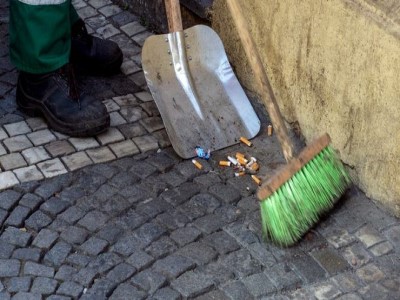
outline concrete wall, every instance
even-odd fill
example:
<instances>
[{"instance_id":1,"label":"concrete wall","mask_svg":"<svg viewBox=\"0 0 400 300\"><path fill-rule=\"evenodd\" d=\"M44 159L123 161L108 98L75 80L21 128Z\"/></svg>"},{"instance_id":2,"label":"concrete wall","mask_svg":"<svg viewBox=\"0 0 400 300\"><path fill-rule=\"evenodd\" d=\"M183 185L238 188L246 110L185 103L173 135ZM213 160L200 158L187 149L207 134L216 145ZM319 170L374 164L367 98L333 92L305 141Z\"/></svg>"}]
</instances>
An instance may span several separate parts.
<instances>
[{"instance_id":1,"label":"concrete wall","mask_svg":"<svg viewBox=\"0 0 400 300\"><path fill-rule=\"evenodd\" d=\"M298 121L304 136L309 141L325 132L331 135L334 147L339 150L342 160L348 165L355 183L371 197L381 202L400 217L400 24L400 0L326 0L322 1L310 0L239 0L261 54L273 88L287 122ZM238 75L247 88L253 89L253 79L226 6L226 0L214 0L212 25L224 42L227 52Z\"/></svg>"}]
</instances>

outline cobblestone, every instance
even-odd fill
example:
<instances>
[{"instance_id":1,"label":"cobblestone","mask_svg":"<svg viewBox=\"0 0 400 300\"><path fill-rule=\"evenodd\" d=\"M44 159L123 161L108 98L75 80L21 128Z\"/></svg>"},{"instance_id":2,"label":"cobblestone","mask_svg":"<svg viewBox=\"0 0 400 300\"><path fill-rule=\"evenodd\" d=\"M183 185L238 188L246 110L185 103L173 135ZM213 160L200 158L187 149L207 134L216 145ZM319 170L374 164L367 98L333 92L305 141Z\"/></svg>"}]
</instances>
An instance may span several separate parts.
<instances>
[{"instance_id":1,"label":"cobblestone","mask_svg":"<svg viewBox=\"0 0 400 300\"><path fill-rule=\"evenodd\" d=\"M33 282L31 289L32 294L33 293L45 295L49 295L53 293L56 289L58 284L56 280L48 278L42 277L37 277Z\"/></svg>"},{"instance_id":2,"label":"cobblestone","mask_svg":"<svg viewBox=\"0 0 400 300\"><path fill-rule=\"evenodd\" d=\"M151 294L152 294L158 289L163 286L164 286L167 281L166 277L158 273L151 270L146 270L142 272L141 272L136 275L131 279L131 283L141 289L146 291Z\"/></svg>"},{"instance_id":3,"label":"cobblestone","mask_svg":"<svg viewBox=\"0 0 400 300\"><path fill-rule=\"evenodd\" d=\"M261 273L257 274L255 274L243 279L243 282L252 295L257 298L270 294L274 293L276 290L275 286L273 284L265 274Z\"/></svg>"},{"instance_id":4,"label":"cobblestone","mask_svg":"<svg viewBox=\"0 0 400 300\"><path fill-rule=\"evenodd\" d=\"M60 237L70 244L82 244L86 239L88 235L88 231L82 228L75 226L70 226L67 228L61 233Z\"/></svg>"},{"instance_id":5,"label":"cobblestone","mask_svg":"<svg viewBox=\"0 0 400 300\"><path fill-rule=\"evenodd\" d=\"M168 237L163 236L159 239L146 248L145 249L147 253L148 253L155 258L159 258L164 257L173 252L177 250L177 247L173 240Z\"/></svg>"},{"instance_id":6,"label":"cobblestone","mask_svg":"<svg viewBox=\"0 0 400 300\"><path fill-rule=\"evenodd\" d=\"M17 153L12 153L10 154L5 155L1 157L0 158L0 165L2 169L6 171L23 167L28 165L24 159L21 154Z\"/></svg>"},{"instance_id":7,"label":"cobblestone","mask_svg":"<svg viewBox=\"0 0 400 300\"><path fill-rule=\"evenodd\" d=\"M31 215L30 216L25 222L25 226L28 228L30 228L33 230L38 231L43 228L50 224L52 221L52 220L49 216L42 212L43 211L38 210Z\"/></svg>"},{"instance_id":8,"label":"cobblestone","mask_svg":"<svg viewBox=\"0 0 400 300\"><path fill-rule=\"evenodd\" d=\"M167 287L168 288L163 288L158 290L154 295L154 299L161 300L166 299L177 300L181 299L181 295L179 293L172 289Z\"/></svg>"},{"instance_id":9,"label":"cobblestone","mask_svg":"<svg viewBox=\"0 0 400 300\"><path fill-rule=\"evenodd\" d=\"M2 259L6 258L10 258L12 253L14 250L15 246L8 243L4 241L1 241L0 246L0 258Z\"/></svg>"},{"instance_id":10,"label":"cobblestone","mask_svg":"<svg viewBox=\"0 0 400 300\"><path fill-rule=\"evenodd\" d=\"M315 296L318 300L323 299L334 299L341 295L341 293L338 286L332 283L328 282L324 282L319 284L317 284L314 288L313 287Z\"/></svg>"},{"instance_id":11,"label":"cobblestone","mask_svg":"<svg viewBox=\"0 0 400 300\"><path fill-rule=\"evenodd\" d=\"M364 282L369 283L376 282L384 278L384 274L376 265L372 264L367 264L369 265L364 266L356 271L357 276L361 278Z\"/></svg>"},{"instance_id":12,"label":"cobblestone","mask_svg":"<svg viewBox=\"0 0 400 300\"><path fill-rule=\"evenodd\" d=\"M28 260L36 262L40 262L39 261L41 257L41 253L40 249L28 248L19 248L14 251L12 257L13 258L24 261L28 261Z\"/></svg>"},{"instance_id":13,"label":"cobblestone","mask_svg":"<svg viewBox=\"0 0 400 300\"><path fill-rule=\"evenodd\" d=\"M77 269L69 265L62 265L58 270L54 278L58 280L61 280L68 281L72 279L73 275L77 273Z\"/></svg>"},{"instance_id":14,"label":"cobblestone","mask_svg":"<svg viewBox=\"0 0 400 300\"><path fill-rule=\"evenodd\" d=\"M75 150L69 142L64 140L58 140L60 141L55 141L50 143L45 146L46 150L54 157L57 157L67 155L73 153Z\"/></svg>"},{"instance_id":15,"label":"cobblestone","mask_svg":"<svg viewBox=\"0 0 400 300\"><path fill-rule=\"evenodd\" d=\"M28 166L30 167L26 167L22 168L13 170L14 174L16 175L18 179L21 183L25 182L38 181L43 179L44 177L42 173L40 172L36 166Z\"/></svg>"},{"instance_id":16,"label":"cobblestone","mask_svg":"<svg viewBox=\"0 0 400 300\"><path fill-rule=\"evenodd\" d=\"M322 249L324 250L319 250L312 253L312 255L317 262L331 275L346 271L350 266L348 264L339 254L334 251L330 249Z\"/></svg>"},{"instance_id":17,"label":"cobblestone","mask_svg":"<svg viewBox=\"0 0 400 300\"><path fill-rule=\"evenodd\" d=\"M131 285L126 283L124 283L117 287L117 288L113 293L109 299L111 300L133 298L131 299L136 299L140 300L145 298L145 293L141 291L140 291Z\"/></svg>"},{"instance_id":18,"label":"cobblestone","mask_svg":"<svg viewBox=\"0 0 400 300\"><path fill-rule=\"evenodd\" d=\"M29 214L31 210L29 208L22 206L17 206L12 212L9 216L5 222L5 224L10 226L19 227L23 225L25 219Z\"/></svg>"},{"instance_id":19,"label":"cobblestone","mask_svg":"<svg viewBox=\"0 0 400 300\"><path fill-rule=\"evenodd\" d=\"M52 278L54 275L54 268L50 267L40 264L33 262L26 262L24 266L24 275L39 276L50 278Z\"/></svg>"},{"instance_id":20,"label":"cobblestone","mask_svg":"<svg viewBox=\"0 0 400 300\"><path fill-rule=\"evenodd\" d=\"M27 246L30 241L32 237L33 236L29 233L14 227L9 227L8 226L1 236L1 241L9 243L18 246L23 247Z\"/></svg>"},{"instance_id":21,"label":"cobblestone","mask_svg":"<svg viewBox=\"0 0 400 300\"><path fill-rule=\"evenodd\" d=\"M50 264L51 265L58 266L62 265L68 255L72 249L72 247L68 244L64 242L57 242L44 257L44 261Z\"/></svg>"},{"instance_id":22,"label":"cobblestone","mask_svg":"<svg viewBox=\"0 0 400 300\"><path fill-rule=\"evenodd\" d=\"M41 295L36 293L19 292L15 294L12 299L15 300L39 300L43 297Z\"/></svg>"},{"instance_id":23,"label":"cobblestone","mask_svg":"<svg viewBox=\"0 0 400 300\"><path fill-rule=\"evenodd\" d=\"M266 270L265 269L265 273L274 285L279 291L284 290L289 290L295 288L301 284L301 279L290 267L288 263L280 263L276 265Z\"/></svg>"},{"instance_id":24,"label":"cobblestone","mask_svg":"<svg viewBox=\"0 0 400 300\"><path fill-rule=\"evenodd\" d=\"M62 283L57 290L57 294L59 294L73 297L74 298L78 298L81 294L83 290L83 287L80 285L76 283L67 281Z\"/></svg>"},{"instance_id":25,"label":"cobblestone","mask_svg":"<svg viewBox=\"0 0 400 300\"><path fill-rule=\"evenodd\" d=\"M371 251L373 255L378 256L382 256L387 254L393 250L393 249L392 245L388 242L383 242L370 248L370 252Z\"/></svg>"},{"instance_id":26,"label":"cobblestone","mask_svg":"<svg viewBox=\"0 0 400 300\"><path fill-rule=\"evenodd\" d=\"M42 229L35 238L32 243L32 245L37 246L35 247L49 249L57 239L58 238L58 234L57 233L47 229Z\"/></svg>"},{"instance_id":27,"label":"cobblestone","mask_svg":"<svg viewBox=\"0 0 400 300\"><path fill-rule=\"evenodd\" d=\"M324 278L326 278L326 273L311 257L307 255L307 256L300 257L293 260L291 267L299 274L300 274L303 280L307 283L313 283Z\"/></svg>"},{"instance_id":28,"label":"cobblestone","mask_svg":"<svg viewBox=\"0 0 400 300\"><path fill-rule=\"evenodd\" d=\"M47 153L43 146L39 146L39 147L30 148L23 151L22 150L22 154L29 165L35 164L42 161L49 159L50 159L50 157Z\"/></svg>"},{"instance_id":29,"label":"cobblestone","mask_svg":"<svg viewBox=\"0 0 400 300\"><path fill-rule=\"evenodd\" d=\"M72 265L76 267L85 267L90 263L91 259L89 256L78 253L73 253L66 258L65 263L71 264Z\"/></svg>"},{"instance_id":30,"label":"cobblestone","mask_svg":"<svg viewBox=\"0 0 400 300\"><path fill-rule=\"evenodd\" d=\"M108 242L104 240L93 237L92 237L83 244L82 243L81 249L86 253L90 255L94 255L95 256L99 254L104 251L107 246L108 246Z\"/></svg>"},{"instance_id":31,"label":"cobblestone","mask_svg":"<svg viewBox=\"0 0 400 300\"><path fill-rule=\"evenodd\" d=\"M345 249L344 248L343 256L345 257L349 264L350 264L354 267L359 267L364 265L370 261L371 257L367 250L360 246L360 245L357 244L352 246Z\"/></svg>"},{"instance_id":32,"label":"cobblestone","mask_svg":"<svg viewBox=\"0 0 400 300\"><path fill-rule=\"evenodd\" d=\"M183 246L194 241L201 235L201 231L193 227L186 227L184 228L179 228L173 232L171 233L171 237L179 246Z\"/></svg>"},{"instance_id":33,"label":"cobblestone","mask_svg":"<svg viewBox=\"0 0 400 300\"><path fill-rule=\"evenodd\" d=\"M106 279L96 279L93 284L91 288L87 290L86 295L93 295L93 297L97 297L96 299L100 297L104 297L104 298L108 295L110 295L117 285L117 283L111 281Z\"/></svg>"},{"instance_id":34,"label":"cobblestone","mask_svg":"<svg viewBox=\"0 0 400 300\"><path fill-rule=\"evenodd\" d=\"M16 176L10 171L6 172L4 172L0 173L0 191L11 187L19 183L19 182Z\"/></svg>"},{"instance_id":35,"label":"cobblestone","mask_svg":"<svg viewBox=\"0 0 400 300\"><path fill-rule=\"evenodd\" d=\"M357 279L355 275L349 272L341 274L340 274L332 278L333 281L338 285L343 292L347 293L356 291L360 286Z\"/></svg>"},{"instance_id":36,"label":"cobblestone","mask_svg":"<svg viewBox=\"0 0 400 300\"><path fill-rule=\"evenodd\" d=\"M50 178L67 173L67 171L64 166L59 159L51 159L53 160L48 160L40 163L38 164L37 165L46 178Z\"/></svg>"},{"instance_id":37,"label":"cobblestone","mask_svg":"<svg viewBox=\"0 0 400 300\"><path fill-rule=\"evenodd\" d=\"M208 291L213 287L214 283L209 276L199 273L195 273L191 271L182 275L171 283L171 286L179 292L185 297L194 297L200 294L202 294Z\"/></svg>"},{"instance_id":38,"label":"cobblestone","mask_svg":"<svg viewBox=\"0 0 400 300\"><path fill-rule=\"evenodd\" d=\"M7 132L9 136L13 136L25 134L31 132L31 130L25 121L20 121L22 122L13 123L4 125L4 127Z\"/></svg>"},{"instance_id":39,"label":"cobblestone","mask_svg":"<svg viewBox=\"0 0 400 300\"><path fill-rule=\"evenodd\" d=\"M13 277L18 276L20 269L21 263L16 259L0 259L0 277Z\"/></svg>"},{"instance_id":40,"label":"cobblestone","mask_svg":"<svg viewBox=\"0 0 400 300\"><path fill-rule=\"evenodd\" d=\"M204 265L211 262L213 260L217 257L217 252L215 251L210 247L202 243L196 242L185 246L186 247L180 248L177 252L177 254L190 259L195 263L200 266Z\"/></svg>"},{"instance_id":41,"label":"cobblestone","mask_svg":"<svg viewBox=\"0 0 400 300\"><path fill-rule=\"evenodd\" d=\"M32 279L29 277L14 277L10 279L7 286L7 288L8 292L12 293L21 292L28 292L30 288Z\"/></svg>"},{"instance_id":42,"label":"cobblestone","mask_svg":"<svg viewBox=\"0 0 400 300\"><path fill-rule=\"evenodd\" d=\"M13 152L18 152L22 150L26 149L33 146L31 142L29 140L25 135L21 135L19 136L11 137L9 138L4 140L3 142L8 151Z\"/></svg>"},{"instance_id":43,"label":"cobblestone","mask_svg":"<svg viewBox=\"0 0 400 300\"><path fill-rule=\"evenodd\" d=\"M189 259L181 256L176 255L172 255L157 261L154 265L155 270L159 272L169 278L172 279L177 277L186 271L190 270L191 269L195 266L193 262Z\"/></svg>"},{"instance_id":44,"label":"cobblestone","mask_svg":"<svg viewBox=\"0 0 400 300\"><path fill-rule=\"evenodd\" d=\"M254 140L254 147L242 149L242 145L215 152L200 172L190 161L179 158L173 150L155 102L147 86L141 64L141 53L144 40L152 34L139 17L118 6L124 1L96 0L73 0L73 4L86 22L88 32L117 42L125 55L121 73L107 78L83 76L79 77L83 92L91 94L104 103L111 114L111 129L93 138L74 138L52 131L42 118L30 118L17 110L15 99L18 72L9 61L7 45L7 23L0 23L0 125L0 299L94 299L268 299L397 299L399 292L399 265L400 229L399 220L378 207L354 186L338 205L296 245L288 248L278 247L263 239L255 185L249 177L236 178L230 170L217 166L219 157L245 150L247 155L255 151L266 170L272 170L283 163L278 143L262 132ZM8 20L8 1L0 3L0 20Z\"/></svg>"},{"instance_id":45,"label":"cobblestone","mask_svg":"<svg viewBox=\"0 0 400 300\"><path fill-rule=\"evenodd\" d=\"M366 227L362 227L356 234L356 235L361 242L368 248L375 245L376 244L381 242L384 241L383 237L381 237L377 231L372 228Z\"/></svg>"},{"instance_id":46,"label":"cobblestone","mask_svg":"<svg viewBox=\"0 0 400 300\"><path fill-rule=\"evenodd\" d=\"M223 291L228 295L229 299L235 300L246 299L250 299L253 297L252 296L244 284L240 281L235 281L229 283L223 287Z\"/></svg>"},{"instance_id":47,"label":"cobblestone","mask_svg":"<svg viewBox=\"0 0 400 300\"><path fill-rule=\"evenodd\" d=\"M226 254L234 251L240 248L240 246L236 241L235 239L234 239L226 233L222 231L209 235L204 238L204 242L212 247L218 252L221 254Z\"/></svg>"},{"instance_id":48,"label":"cobblestone","mask_svg":"<svg viewBox=\"0 0 400 300\"><path fill-rule=\"evenodd\" d=\"M122 282L126 280L132 276L136 271L136 269L132 266L128 264L122 263L113 268L107 275L107 277L110 281L121 282Z\"/></svg>"},{"instance_id":49,"label":"cobblestone","mask_svg":"<svg viewBox=\"0 0 400 300\"><path fill-rule=\"evenodd\" d=\"M81 226L92 232L95 231L104 225L108 219L108 217L104 214L98 211L92 211L85 215L78 223Z\"/></svg>"}]
</instances>

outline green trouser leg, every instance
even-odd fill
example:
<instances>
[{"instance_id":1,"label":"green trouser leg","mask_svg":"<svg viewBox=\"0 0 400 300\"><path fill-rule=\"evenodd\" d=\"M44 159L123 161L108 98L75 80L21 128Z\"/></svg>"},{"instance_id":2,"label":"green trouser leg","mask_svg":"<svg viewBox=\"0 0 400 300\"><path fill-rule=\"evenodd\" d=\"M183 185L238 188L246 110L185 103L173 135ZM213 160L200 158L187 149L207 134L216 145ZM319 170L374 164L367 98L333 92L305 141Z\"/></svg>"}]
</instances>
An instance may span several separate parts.
<instances>
[{"instance_id":1,"label":"green trouser leg","mask_svg":"<svg viewBox=\"0 0 400 300\"><path fill-rule=\"evenodd\" d=\"M79 17L72 5L70 0L10 0L10 22L9 26L10 38L10 58L13 64L21 71L38 74L54 71L69 62L70 49L71 45L71 24L77 21Z\"/></svg>"}]
</instances>

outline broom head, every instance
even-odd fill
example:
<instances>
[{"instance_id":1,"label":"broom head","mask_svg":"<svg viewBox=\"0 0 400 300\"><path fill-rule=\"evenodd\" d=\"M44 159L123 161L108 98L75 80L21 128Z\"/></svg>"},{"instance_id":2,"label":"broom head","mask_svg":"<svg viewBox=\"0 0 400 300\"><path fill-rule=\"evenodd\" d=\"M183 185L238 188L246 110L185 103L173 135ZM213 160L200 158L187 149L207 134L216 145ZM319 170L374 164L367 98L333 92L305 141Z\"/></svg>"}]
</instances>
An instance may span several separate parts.
<instances>
[{"instance_id":1,"label":"broom head","mask_svg":"<svg viewBox=\"0 0 400 300\"><path fill-rule=\"evenodd\" d=\"M293 159L281 169L269 180L262 184L257 194L261 207L261 218L264 237L281 246L289 246L295 243L319 220L320 216L330 210L337 201L350 185L351 181L337 153L329 146L330 140L329 134L325 134L303 150L298 157Z\"/></svg>"}]
</instances>

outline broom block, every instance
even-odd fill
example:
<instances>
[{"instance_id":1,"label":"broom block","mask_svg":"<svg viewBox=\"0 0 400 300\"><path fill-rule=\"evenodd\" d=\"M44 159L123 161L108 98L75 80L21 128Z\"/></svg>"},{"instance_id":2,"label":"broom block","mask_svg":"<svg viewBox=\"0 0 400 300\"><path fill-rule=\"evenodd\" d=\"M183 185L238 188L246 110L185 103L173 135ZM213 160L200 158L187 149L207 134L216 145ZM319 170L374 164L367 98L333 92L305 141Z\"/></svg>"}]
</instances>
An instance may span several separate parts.
<instances>
[{"instance_id":1,"label":"broom block","mask_svg":"<svg viewBox=\"0 0 400 300\"><path fill-rule=\"evenodd\" d=\"M262 201L266 199L270 196L276 191L295 174L305 165L316 156L325 148L329 145L331 140L329 134L325 134L319 138L315 140L301 152L298 156L294 158L287 164L278 171L276 175L275 175L267 181L258 189L257 196L260 201Z\"/></svg>"}]
</instances>

